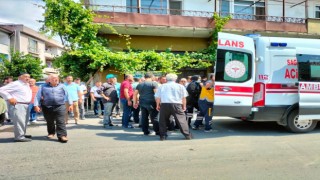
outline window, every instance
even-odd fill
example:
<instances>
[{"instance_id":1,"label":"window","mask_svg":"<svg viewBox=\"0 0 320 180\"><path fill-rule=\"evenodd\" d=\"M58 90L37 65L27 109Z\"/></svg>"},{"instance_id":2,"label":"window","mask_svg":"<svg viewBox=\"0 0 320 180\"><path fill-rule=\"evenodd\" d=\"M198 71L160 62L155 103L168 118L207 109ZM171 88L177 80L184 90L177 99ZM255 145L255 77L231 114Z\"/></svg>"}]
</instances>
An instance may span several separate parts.
<instances>
[{"instance_id":1,"label":"window","mask_svg":"<svg viewBox=\"0 0 320 180\"><path fill-rule=\"evenodd\" d=\"M304 55L301 54L297 55L298 64L299 80L300 81L315 81L319 82L320 80L320 56L316 55Z\"/></svg>"},{"instance_id":2,"label":"window","mask_svg":"<svg viewBox=\"0 0 320 180\"><path fill-rule=\"evenodd\" d=\"M9 58L8 54L6 54L0 53L0 63L4 62L2 61L5 60L9 59Z\"/></svg>"},{"instance_id":3,"label":"window","mask_svg":"<svg viewBox=\"0 0 320 180\"><path fill-rule=\"evenodd\" d=\"M127 0L126 4L127 6L127 12L138 12L138 6L137 8L138 4L137 6L137 0Z\"/></svg>"},{"instance_id":4,"label":"window","mask_svg":"<svg viewBox=\"0 0 320 180\"><path fill-rule=\"evenodd\" d=\"M320 6L316 6L315 9L315 18L320 18Z\"/></svg>"},{"instance_id":5,"label":"window","mask_svg":"<svg viewBox=\"0 0 320 180\"><path fill-rule=\"evenodd\" d=\"M221 3L221 8L220 10L223 16L226 16L228 12L229 13L233 13L234 14L233 17L235 19L239 19L258 20L264 20L265 18L265 2L257 0L245 1L247 0L237 0L233 1L227 0L223 0ZM247 15L251 15L252 16L247 16Z\"/></svg>"},{"instance_id":6,"label":"window","mask_svg":"<svg viewBox=\"0 0 320 180\"><path fill-rule=\"evenodd\" d=\"M180 1L176 1L170 0L169 2L170 14L173 15L182 15L182 10L181 12L182 8L182 2Z\"/></svg>"},{"instance_id":7,"label":"window","mask_svg":"<svg viewBox=\"0 0 320 180\"><path fill-rule=\"evenodd\" d=\"M167 14L167 0L140 0L141 4L141 13L154 14Z\"/></svg>"},{"instance_id":8,"label":"window","mask_svg":"<svg viewBox=\"0 0 320 180\"><path fill-rule=\"evenodd\" d=\"M39 53L38 50L38 42L37 41L33 39L29 39L28 51L31 53L34 53L38 54Z\"/></svg>"},{"instance_id":9,"label":"window","mask_svg":"<svg viewBox=\"0 0 320 180\"><path fill-rule=\"evenodd\" d=\"M228 82L243 82L247 81L251 78L252 70L252 65L251 54L246 53L242 52L227 50L223 50L219 49L217 54L216 73L216 79L217 81Z\"/></svg>"}]
</instances>

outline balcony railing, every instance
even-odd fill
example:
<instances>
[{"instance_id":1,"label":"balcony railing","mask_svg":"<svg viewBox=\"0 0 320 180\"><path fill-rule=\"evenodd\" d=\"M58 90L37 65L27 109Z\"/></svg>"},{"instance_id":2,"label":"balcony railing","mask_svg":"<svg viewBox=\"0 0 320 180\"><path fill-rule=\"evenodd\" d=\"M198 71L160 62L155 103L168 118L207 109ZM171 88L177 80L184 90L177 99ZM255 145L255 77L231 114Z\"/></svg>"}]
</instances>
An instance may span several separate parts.
<instances>
[{"instance_id":1,"label":"balcony railing","mask_svg":"<svg viewBox=\"0 0 320 180\"><path fill-rule=\"evenodd\" d=\"M150 8L142 7L139 8L135 6L119 6L103 5L93 4L89 4L84 6L94 11L101 12L115 12L132 13L149 14L170 15L192 16L195 17L205 17L209 18L213 17L214 12L202 11L183 10L175 9L154 8ZM247 14L225 13L221 13L220 11L219 15L223 17L229 16L230 15L232 19L251 20L259 20L273 22L299 23L302 24L306 23L306 19L304 18L283 17L277 16L271 16L259 15Z\"/></svg>"}]
</instances>

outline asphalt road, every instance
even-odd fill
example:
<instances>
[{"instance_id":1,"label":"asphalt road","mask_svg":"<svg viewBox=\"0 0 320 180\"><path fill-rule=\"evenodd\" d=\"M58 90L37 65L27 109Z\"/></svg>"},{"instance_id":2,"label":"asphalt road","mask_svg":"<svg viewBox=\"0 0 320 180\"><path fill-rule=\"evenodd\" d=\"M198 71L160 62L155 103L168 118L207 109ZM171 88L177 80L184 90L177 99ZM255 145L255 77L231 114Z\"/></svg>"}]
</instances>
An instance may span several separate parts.
<instances>
[{"instance_id":1,"label":"asphalt road","mask_svg":"<svg viewBox=\"0 0 320 180\"><path fill-rule=\"evenodd\" d=\"M28 134L33 135L33 141L28 143L13 143L12 126L0 127L0 179L114 179L239 179L320 179L320 142L319 137L320 127L311 133L305 134L295 134L289 133L282 127L274 123L256 123L244 122L228 118L216 117L214 121L213 132L193 131L194 140L187 140L178 132L171 133L167 141L159 141L159 137L154 135L144 137L139 129L124 130L119 126L112 129L104 129L100 123L101 119L95 118L88 118L82 121L80 125L75 125L71 122L68 126L68 132L69 142L65 144L60 143L55 140L46 140L46 126L44 122L38 125L28 127Z\"/></svg>"}]
</instances>

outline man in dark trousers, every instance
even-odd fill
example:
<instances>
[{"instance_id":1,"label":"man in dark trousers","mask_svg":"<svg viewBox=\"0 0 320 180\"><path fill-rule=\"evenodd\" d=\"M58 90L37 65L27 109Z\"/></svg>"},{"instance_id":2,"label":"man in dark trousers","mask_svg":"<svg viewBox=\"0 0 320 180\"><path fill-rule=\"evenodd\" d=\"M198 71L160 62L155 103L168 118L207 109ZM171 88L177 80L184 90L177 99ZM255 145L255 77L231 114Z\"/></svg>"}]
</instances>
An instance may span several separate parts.
<instances>
[{"instance_id":1,"label":"man in dark trousers","mask_svg":"<svg viewBox=\"0 0 320 180\"><path fill-rule=\"evenodd\" d=\"M189 83L186 89L187 91L189 96L187 98L187 114L189 127L191 125L191 121L193 114L194 109L197 109L199 112L199 108L198 103L201 91L201 87L200 82L201 82L201 78L199 75L195 75L191 77L191 80L193 80ZM203 117L198 113L196 122L198 123L194 125L193 129L198 129L202 122Z\"/></svg>"},{"instance_id":2,"label":"man in dark trousers","mask_svg":"<svg viewBox=\"0 0 320 180\"><path fill-rule=\"evenodd\" d=\"M153 125L153 129L158 136L159 134L159 124L157 120L158 112L156 109L156 103L154 95L157 90L158 86L157 82L152 81L153 75L152 73L146 73L144 77L145 77L145 81L137 85L137 86L134 93L133 100L133 106L136 110L140 105L141 112L142 130L145 136L150 134L149 127L149 114Z\"/></svg>"},{"instance_id":3,"label":"man in dark trousers","mask_svg":"<svg viewBox=\"0 0 320 180\"><path fill-rule=\"evenodd\" d=\"M67 102L70 104L69 111L73 111L73 100L68 94L65 85L59 83L59 79L58 75L50 75L49 79L49 83L45 84L39 89L34 102L34 107L36 112L40 112L40 101L42 98L41 105L44 117L47 122L48 139L53 139L56 132L59 141L65 144L68 140L65 122L65 115L66 107L65 103Z\"/></svg>"},{"instance_id":4,"label":"man in dark trousers","mask_svg":"<svg viewBox=\"0 0 320 180\"><path fill-rule=\"evenodd\" d=\"M159 130L160 136L160 140L165 140L167 136L167 126L170 122L169 118L170 118L171 114L174 118L176 123L179 127L181 132L185 137L188 141L192 138L186 119L185 111L186 109L186 98L188 94L184 86L175 82L177 78L177 74L167 74L166 77L168 82L159 87L159 88L155 95L157 106L157 110L160 111Z\"/></svg>"}]
</instances>

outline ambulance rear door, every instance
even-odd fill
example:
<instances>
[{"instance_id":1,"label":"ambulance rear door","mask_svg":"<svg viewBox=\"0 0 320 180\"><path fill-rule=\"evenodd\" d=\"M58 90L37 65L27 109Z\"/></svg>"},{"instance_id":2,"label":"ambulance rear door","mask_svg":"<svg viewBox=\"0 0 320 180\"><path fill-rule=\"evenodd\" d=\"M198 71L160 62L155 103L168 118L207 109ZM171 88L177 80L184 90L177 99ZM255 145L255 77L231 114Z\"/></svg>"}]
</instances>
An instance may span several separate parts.
<instances>
[{"instance_id":1,"label":"ambulance rear door","mask_svg":"<svg viewBox=\"0 0 320 180\"><path fill-rule=\"evenodd\" d=\"M254 43L253 39L248 37L237 35L230 34L226 33L219 33L219 37L217 55L217 59L215 69L215 85L214 108L214 115L217 116L242 117L248 117L251 113L252 104L253 96L253 91L255 72L255 56Z\"/></svg>"},{"instance_id":2,"label":"ambulance rear door","mask_svg":"<svg viewBox=\"0 0 320 180\"><path fill-rule=\"evenodd\" d=\"M320 119L320 54L319 49L307 48L298 48L297 53L299 84L299 120L313 120Z\"/></svg>"}]
</instances>

